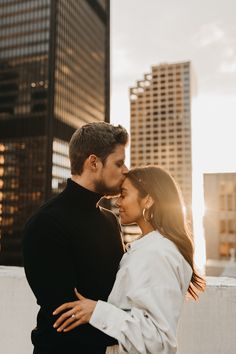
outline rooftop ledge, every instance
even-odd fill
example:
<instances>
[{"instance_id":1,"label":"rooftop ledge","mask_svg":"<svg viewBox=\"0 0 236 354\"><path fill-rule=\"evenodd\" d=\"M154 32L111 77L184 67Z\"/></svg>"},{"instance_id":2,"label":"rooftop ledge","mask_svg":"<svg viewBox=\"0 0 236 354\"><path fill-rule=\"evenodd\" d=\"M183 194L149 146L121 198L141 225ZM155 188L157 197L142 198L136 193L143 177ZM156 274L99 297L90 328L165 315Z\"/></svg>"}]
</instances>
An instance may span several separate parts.
<instances>
[{"instance_id":1,"label":"rooftop ledge","mask_svg":"<svg viewBox=\"0 0 236 354\"><path fill-rule=\"evenodd\" d=\"M184 305L182 314L179 325L178 332L179 354L236 354L236 348L236 279L227 277L207 277L207 287L205 293L201 295L198 301L186 301ZM32 354L32 346L30 340L30 331L35 325L36 314L38 309L33 295L25 279L24 269L20 267L10 267L0 266L0 334L0 352L10 354Z\"/></svg>"},{"instance_id":2,"label":"rooftop ledge","mask_svg":"<svg viewBox=\"0 0 236 354\"><path fill-rule=\"evenodd\" d=\"M220 277L208 276L206 277L207 281L207 288L210 287L232 286L232 287L236 286L236 278L226 277ZM6 277L15 278L24 278L25 281L25 276L24 269L23 267L7 266L1 266L0 264L0 277L2 278ZM235 265L236 267L236 262Z\"/></svg>"}]
</instances>

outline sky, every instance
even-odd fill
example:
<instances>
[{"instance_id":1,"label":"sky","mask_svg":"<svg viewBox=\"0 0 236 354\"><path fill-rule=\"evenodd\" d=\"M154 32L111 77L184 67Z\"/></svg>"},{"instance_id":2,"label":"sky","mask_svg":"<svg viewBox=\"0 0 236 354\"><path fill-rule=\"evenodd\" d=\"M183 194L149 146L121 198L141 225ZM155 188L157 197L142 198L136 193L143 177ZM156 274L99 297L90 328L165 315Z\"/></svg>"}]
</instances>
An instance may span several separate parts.
<instances>
[{"instance_id":1,"label":"sky","mask_svg":"<svg viewBox=\"0 0 236 354\"><path fill-rule=\"evenodd\" d=\"M111 121L116 124L121 122L129 131L129 102L128 89L135 85L136 81L143 78L144 73L150 72L152 65L182 61L191 61L194 73L196 90L192 102L192 130L193 168L197 173L210 172L236 171L236 23L235 19L236 7L236 0L200 0L196 1L182 0L111 0Z\"/></svg>"},{"instance_id":2,"label":"sky","mask_svg":"<svg viewBox=\"0 0 236 354\"><path fill-rule=\"evenodd\" d=\"M204 213L203 182L203 173L216 172L236 172L236 22L235 18L236 0L130 0L111 0L111 122L115 124L121 124L129 130L130 125L129 104L129 87L135 86L137 80L143 79L145 73L151 72L151 66L163 63L172 63L186 61L191 61L193 69L195 85L195 91L192 101L192 154L193 176L193 199L194 229L198 242L196 255L199 268L203 268L204 258L204 243L202 217ZM127 161L129 165L129 151Z\"/></svg>"}]
</instances>

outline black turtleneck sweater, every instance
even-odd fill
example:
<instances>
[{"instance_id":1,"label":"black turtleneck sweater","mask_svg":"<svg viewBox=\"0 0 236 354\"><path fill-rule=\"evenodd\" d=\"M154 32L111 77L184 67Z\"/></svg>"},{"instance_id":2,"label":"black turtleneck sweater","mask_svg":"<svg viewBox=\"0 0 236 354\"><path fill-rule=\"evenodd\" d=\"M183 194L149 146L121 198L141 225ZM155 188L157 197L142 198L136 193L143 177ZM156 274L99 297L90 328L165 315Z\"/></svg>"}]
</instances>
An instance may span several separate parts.
<instances>
[{"instance_id":1,"label":"black turtleneck sweater","mask_svg":"<svg viewBox=\"0 0 236 354\"><path fill-rule=\"evenodd\" d=\"M56 319L52 314L53 310L63 303L76 300L74 292L75 286L83 296L95 300L101 299L106 301L113 285L120 260L123 254L123 249L119 225L115 215L107 210L96 206L102 195L87 190L69 179L64 191L41 207L30 219L26 224L23 244L24 264L27 279L40 307L37 319L37 328L32 331L32 342L40 354L56 354L60 353L71 354L93 354L105 352L105 347L114 344L115 340L99 331L88 324L82 325L67 333L58 333L52 326Z\"/></svg>"}]
</instances>

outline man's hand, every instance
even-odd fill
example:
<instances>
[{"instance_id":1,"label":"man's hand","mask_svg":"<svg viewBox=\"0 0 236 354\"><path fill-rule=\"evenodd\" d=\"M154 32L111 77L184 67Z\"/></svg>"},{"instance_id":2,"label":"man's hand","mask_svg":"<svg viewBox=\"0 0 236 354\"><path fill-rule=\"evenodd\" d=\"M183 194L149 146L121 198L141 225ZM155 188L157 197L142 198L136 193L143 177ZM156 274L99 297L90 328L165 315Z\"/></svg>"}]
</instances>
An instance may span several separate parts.
<instances>
[{"instance_id":1,"label":"man's hand","mask_svg":"<svg viewBox=\"0 0 236 354\"><path fill-rule=\"evenodd\" d=\"M60 314L63 311L68 310L61 315L54 324L53 327L57 329L58 332L67 332L82 324L88 323L91 317L97 302L84 297L75 289L76 296L79 300L63 304L54 311L53 314L54 315Z\"/></svg>"}]
</instances>

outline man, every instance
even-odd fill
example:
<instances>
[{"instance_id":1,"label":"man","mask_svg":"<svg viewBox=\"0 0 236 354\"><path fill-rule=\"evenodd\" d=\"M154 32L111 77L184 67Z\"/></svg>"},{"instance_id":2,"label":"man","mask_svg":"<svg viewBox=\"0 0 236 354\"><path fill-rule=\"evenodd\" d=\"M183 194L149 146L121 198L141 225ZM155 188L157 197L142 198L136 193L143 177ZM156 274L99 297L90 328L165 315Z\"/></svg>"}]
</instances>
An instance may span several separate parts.
<instances>
[{"instance_id":1,"label":"man","mask_svg":"<svg viewBox=\"0 0 236 354\"><path fill-rule=\"evenodd\" d=\"M26 224L23 246L25 272L27 279L40 307L37 319L37 326L32 332L32 342L34 346L34 354L100 354L105 353L106 346L114 344L114 339L100 332L89 325L83 325L68 333L59 333L52 327L56 319L52 314L56 307L66 302L76 300L74 288L78 288L84 296L95 300L99 299L106 300L112 288L119 263L123 253L119 224L115 216L109 211L98 206L98 202L102 196L118 194L128 168L124 165L125 155L125 148L128 138L127 131L123 127L101 122L84 125L73 134L69 146L69 153L72 177L68 180L65 190L42 206L30 219Z\"/></svg>"}]
</instances>

